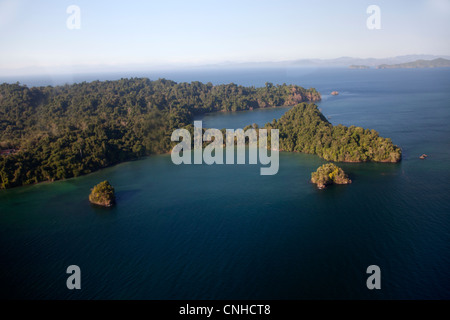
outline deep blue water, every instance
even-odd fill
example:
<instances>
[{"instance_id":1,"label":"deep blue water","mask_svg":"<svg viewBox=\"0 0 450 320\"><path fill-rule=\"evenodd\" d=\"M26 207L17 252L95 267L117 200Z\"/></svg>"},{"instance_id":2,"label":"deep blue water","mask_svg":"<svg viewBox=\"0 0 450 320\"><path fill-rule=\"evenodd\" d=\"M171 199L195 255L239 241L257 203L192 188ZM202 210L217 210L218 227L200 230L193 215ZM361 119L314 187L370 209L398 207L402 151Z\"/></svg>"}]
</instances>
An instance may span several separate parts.
<instances>
[{"instance_id":1,"label":"deep blue water","mask_svg":"<svg viewBox=\"0 0 450 320\"><path fill-rule=\"evenodd\" d=\"M353 184L318 190L309 182L310 173L325 161L313 155L281 153L279 174L272 176L259 176L259 165L175 166L168 155L154 156L142 160L125 163L80 178L0 191L0 278L2 298L121 299L297 299L312 298L337 299L450 299L450 77L449 69L348 70L344 69L275 69L269 70L248 70L171 72L145 75L153 79L163 76L176 81L197 81L261 86L266 82L291 83L318 89L324 98L318 105L333 124L356 125L375 129L403 148L403 161L398 164L339 164L353 179ZM263 124L281 116L288 107L245 112L210 114L202 117L204 127L237 128L253 123ZM107 178L116 188L118 203L112 210L92 207L87 199L91 186ZM72 264L80 265L82 276L82 290L70 292L66 287L66 267ZM366 268L373 263L381 268L381 290L368 291ZM20 80L30 85L45 85L45 77ZM97 79L113 79L118 75L97 75ZM425 161L417 158L423 153L429 154ZM337 96L328 95L333 89L341 93ZM86 76L83 80L95 80Z\"/></svg>"}]
</instances>

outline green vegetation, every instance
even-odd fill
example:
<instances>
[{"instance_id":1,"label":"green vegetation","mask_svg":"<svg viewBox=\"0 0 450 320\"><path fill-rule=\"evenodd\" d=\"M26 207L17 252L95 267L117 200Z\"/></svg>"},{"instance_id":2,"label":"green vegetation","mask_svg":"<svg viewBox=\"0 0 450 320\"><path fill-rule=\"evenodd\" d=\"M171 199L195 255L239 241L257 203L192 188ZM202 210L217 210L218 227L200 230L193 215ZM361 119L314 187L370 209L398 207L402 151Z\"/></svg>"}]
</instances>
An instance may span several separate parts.
<instances>
[{"instance_id":1,"label":"green vegetation","mask_svg":"<svg viewBox=\"0 0 450 320\"><path fill-rule=\"evenodd\" d=\"M275 85L268 83L262 88L245 87L231 83L224 85L203 84L199 82L181 83L163 79L154 81L144 78L133 78L114 81L98 81L53 87L49 86L29 88L18 84L0 84L0 149L16 149L14 154L0 156L0 188L6 188L46 181L52 181L74 177L125 161L148 155L169 152L172 147L170 137L174 129L186 128L192 131L192 119L195 114L218 111L233 111L276 106L291 105L304 101L320 101L320 94L314 89L306 89L293 85Z\"/></svg>"},{"instance_id":2,"label":"green vegetation","mask_svg":"<svg viewBox=\"0 0 450 320\"><path fill-rule=\"evenodd\" d=\"M322 189L329 185L334 183L337 184L348 184L352 182L341 168L332 163L328 163L319 167L316 172L311 172L311 182L317 184L318 189Z\"/></svg>"},{"instance_id":3,"label":"green vegetation","mask_svg":"<svg viewBox=\"0 0 450 320\"><path fill-rule=\"evenodd\" d=\"M396 162L401 159L401 150L388 139L380 137L376 131L358 127L332 126L314 104L307 104L301 101L320 101L320 94L314 89L306 89L293 85L275 85L268 83L260 88L239 86L234 84L220 85L204 84L199 82L179 83L163 79L152 81L143 77L113 81L95 82L53 87L52 86L31 88L17 84L0 84L0 150L4 150L0 156L0 189L79 176L114 164L148 155L169 152L174 144L169 139L174 129L185 128L193 133L192 119L195 114L217 111L230 111L298 104L277 120L264 126L280 130L280 150L317 154L328 161L353 162L369 161Z\"/></svg>"},{"instance_id":4,"label":"green vegetation","mask_svg":"<svg viewBox=\"0 0 450 320\"><path fill-rule=\"evenodd\" d=\"M445 59L441 58L436 58L438 59L430 60L417 60L412 62L397 64L387 65L389 64L383 64L378 66L377 69L399 68L431 68L446 67L450 67L450 60Z\"/></svg>"},{"instance_id":5,"label":"green vegetation","mask_svg":"<svg viewBox=\"0 0 450 320\"><path fill-rule=\"evenodd\" d=\"M89 196L89 201L94 204L102 206L108 207L112 206L115 202L115 190L107 180L104 181L96 185L92 190Z\"/></svg>"},{"instance_id":6,"label":"green vegetation","mask_svg":"<svg viewBox=\"0 0 450 320\"><path fill-rule=\"evenodd\" d=\"M279 129L280 141L280 150L293 152L294 151L313 154L316 154L328 161L343 162L363 162L367 161L384 162L397 162L401 160L401 149L393 144L389 138L382 138L376 131L353 126L348 127L341 125L333 126L323 115L315 104L300 103L284 114L278 121L274 119L272 123L265 124L265 128Z\"/></svg>"}]
</instances>

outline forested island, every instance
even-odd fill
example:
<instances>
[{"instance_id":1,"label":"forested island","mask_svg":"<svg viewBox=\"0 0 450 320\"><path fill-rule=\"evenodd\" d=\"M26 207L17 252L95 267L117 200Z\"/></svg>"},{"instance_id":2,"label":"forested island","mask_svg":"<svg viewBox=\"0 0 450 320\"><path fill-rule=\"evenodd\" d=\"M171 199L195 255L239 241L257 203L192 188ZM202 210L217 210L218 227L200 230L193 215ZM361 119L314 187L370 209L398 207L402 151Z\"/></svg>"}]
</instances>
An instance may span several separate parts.
<instances>
[{"instance_id":1,"label":"forested island","mask_svg":"<svg viewBox=\"0 0 450 320\"><path fill-rule=\"evenodd\" d=\"M152 81L146 78L133 78L114 81L99 81L54 87L50 86L29 88L19 84L0 84L0 150L14 150L14 154L0 155L0 188L7 188L45 181L51 181L74 177L125 161L136 159L143 156L168 152L173 146L170 137L174 129L185 128L192 129L192 119L195 114L218 111L234 111L277 106L292 105L304 101L318 101L322 97L314 88L307 89L294 85L275 85L268 83L259 88L242 86L234 84L216 85L209 83L204 84L199 82L181 83L163 79Z\"/></svg>"},{"instance_id":2,"label":"forested island","mask_svg":"<svg viewBox=\"0 0 450 320\"><path fill-rule=\"evenodd\" d=\"M377 66L377 69L383 69L404 68L433 68L446 67L450 67L450 60L441 58L436 58L438 59L428 60L418 60L410 62L398 64L384 64Z\"/></svg>"},{"instance_id":3,"label":"forested island","mask_svg":"<svg viewBox=\"0 0 450 320\"><path fill-rule=\"evenodd\" d=\"M115 190L109 182L110 181L104 180L106 181L101 182L95 186L94 187L91 191L90 195L89 196L89 201L93 204L100 206L106 207L110 207L114 205L115 203Z\"/></svg>"},{"instance_id":4,"label":"forested island","mask_svg":"<svg viewBox=\"0 0 450 320\"><path fill-rule=\"evenodd\" d=\"M371 161L394 162L401 160L401 150L388 139L380 137L376 131L357 127L332 126L320 112L315 104L307 103L321 100L320 93L313 88L307 89L294 85L274 85L268 82L263 88L247 87L234 84L216 85L197 82L181 83L163 79L154 81L144 78L133 78L114 81L99 81L54 87L50 86L29 88L19 84L0 84L0 149L14 151L0 157L0 189L79 176L111 165L149 155L169 152L175 144L169 140L174 129L185 128L193 132L193 115L209 112L246 110L269 107L297 105L280 118L264 126L280 130L280 150L295 151L316 154L329 161Z\"/></svg>"},{"instance_id":5,"label":"forested island","mask_svg":"<svg viewBox=\"0 0 450 320\"><path fill-rule=\"evenodd\" d=\"M348 184L352 183L352 182L341 168L332 163L328 163L319 167L316 171L311 174L311 182L317 185L318 189L322 189L329 185L334 184Z\"/></svg>"}]
</instances>

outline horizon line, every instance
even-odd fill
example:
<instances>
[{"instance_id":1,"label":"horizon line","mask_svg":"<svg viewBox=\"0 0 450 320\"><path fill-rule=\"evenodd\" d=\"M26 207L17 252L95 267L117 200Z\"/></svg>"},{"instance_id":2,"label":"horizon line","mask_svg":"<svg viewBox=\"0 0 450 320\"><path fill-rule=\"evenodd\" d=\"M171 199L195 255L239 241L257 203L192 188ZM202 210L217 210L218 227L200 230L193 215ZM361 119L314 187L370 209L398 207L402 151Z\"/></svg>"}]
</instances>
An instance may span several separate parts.
<instances>
[{"instance_id":1,"label":"horizon line","mask_svg":"<svg viewBox=\"0 0 450 320\"><path fill-rule=\"evenodd\" d=\"M201 68L254 65L259 66L265 64L286 64L298 62L310 62L310 65L303 65L300 67L332 67L332 65L322 65L313 63L338 62L345 59L364 60L372 61L404 58L411 57L410 58L428 56L432 59L439 58L450 59L450 54L408 54L378 58L371 57L365 58L350 56L341 56L334 58L303 58L284 60L245 61L233 60L225 60L213 62L166 62L154 64L148 63L118 63L78 64L70 64L48 66L42 65L32 65L20 67L6 68L0 67L0 73L7 73L1 76L7 77L16 76L35 76L45 74L55 74L59 75L74 74L85 74L90 72L88 69L96 69L91 72L107 72L106 68L113 68L108 72L133 72L138 70L132 68L145 69L140 71L162 71L180 68L190 69L191 68ZM345 67L345 65L335 65L335 67ZM70 69L85 69L76 71ZM25 74L23 71L29 71Z\"/></svg>"}]
</instances>

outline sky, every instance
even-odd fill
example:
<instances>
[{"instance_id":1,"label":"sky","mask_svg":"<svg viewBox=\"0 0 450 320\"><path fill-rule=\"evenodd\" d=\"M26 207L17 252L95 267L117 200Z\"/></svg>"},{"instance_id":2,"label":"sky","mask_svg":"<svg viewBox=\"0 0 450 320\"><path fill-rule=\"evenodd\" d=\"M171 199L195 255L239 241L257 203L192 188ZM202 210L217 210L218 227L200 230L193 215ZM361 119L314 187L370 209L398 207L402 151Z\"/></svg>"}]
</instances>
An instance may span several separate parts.
<instances>
[{"instance_id":1,"label":"sky","mask_svg":"<svg viewBox=\"0 0 450 320\"><path fill-rule=\"evenodd\" d=\"M103 66L142 66L155 67L185 65L200 65L230 62L249 62L278 61L313 58L327 59L345 56L364 58L381 58L412 54L450 55L450 0L381 1L349 0L316 0L312 1L292 0L231 0L223 1L207 0L122 1L48 0L0 0L0 73L21 72L35 68L47 68L54 69L77 66L87 66L93 69ZM370 15L366 12L369 5L377 5L380 9L380 29L368 29L366 22ZM76 5L80 10L79 30L67 28L67 21L71 16L66 9L71 5Z\"/></svg>"}]
</instances>

